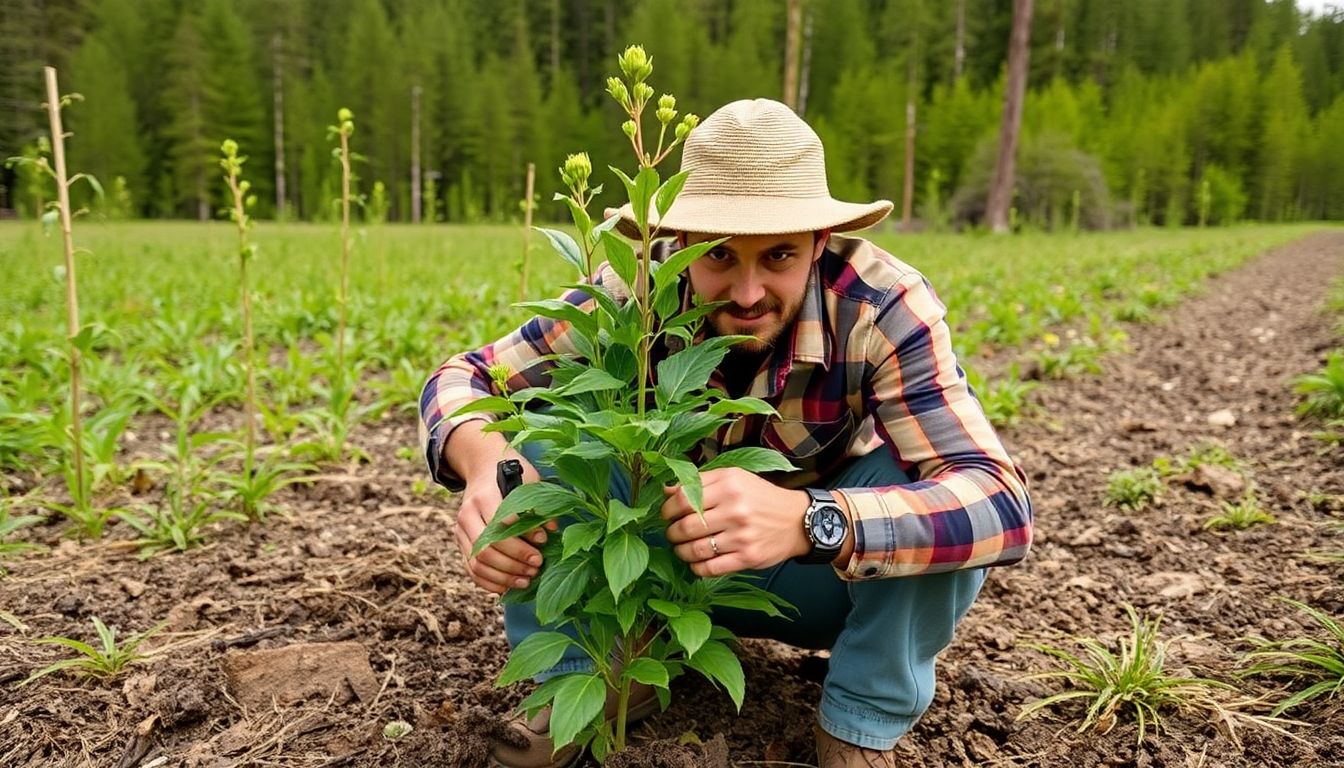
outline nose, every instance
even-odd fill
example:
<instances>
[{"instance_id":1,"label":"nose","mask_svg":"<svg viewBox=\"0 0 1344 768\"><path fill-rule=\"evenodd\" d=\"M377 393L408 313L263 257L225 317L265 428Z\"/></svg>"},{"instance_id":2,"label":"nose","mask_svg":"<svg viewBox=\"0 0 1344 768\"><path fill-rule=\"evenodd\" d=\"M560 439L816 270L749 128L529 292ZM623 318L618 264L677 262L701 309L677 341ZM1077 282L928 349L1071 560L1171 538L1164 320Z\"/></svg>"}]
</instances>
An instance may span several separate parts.
<instances>
[{"instance_id":1,"label":"nose","mask_svg":"<svg viewBox=\"0 0 1344 768\"><path fill-rule=\"evenodd\" d=\"M765 285L754 272L744 272L738 279L733 282L730 293L730 297L734 303L745 309L754 306L766 297Z\"/></svg>"}]
</instances>

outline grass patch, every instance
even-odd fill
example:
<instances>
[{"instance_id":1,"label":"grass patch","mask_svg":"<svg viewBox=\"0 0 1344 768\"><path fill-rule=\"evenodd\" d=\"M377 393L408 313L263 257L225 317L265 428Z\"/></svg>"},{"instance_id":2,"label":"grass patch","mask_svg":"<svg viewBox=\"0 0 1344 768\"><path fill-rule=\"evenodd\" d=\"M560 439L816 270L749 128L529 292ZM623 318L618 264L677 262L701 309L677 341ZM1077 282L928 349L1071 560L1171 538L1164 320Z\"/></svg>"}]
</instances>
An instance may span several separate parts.
<instances>
[{"instance_id":1,"label":"grass patch","mask_svg":"<svg viewBox=\"0 0 1344 768\"><path fill-rule=\"evenodd\" d=\"M143 632L133 635L118 643L115 629L107 627L96 615L92 620L102 648L96 648L84 642L63 636L52 636L37 638L33 643L59 645L78 651L78 656L56 662L29 675L20 685L25 685L50 674L68 670L81 677L107 679L117 676L130 665L144 659L146 655L138 652L139 645L163 628L163 623Z\"/></svg>"},{"instance_id":2,"label":"grass patch","mask_svg":"<svg viewBox=\"0 0 1344 768\"><path fill-rule=\"evenodd\" d=\"M1259 649L1245 656L1244 663L1250 663L1243 676L1264 676L1288 679L1292 693L1278 703L1270 713L1275 716L1322 698L1332 699L1338 697L1344 689L1344 624L1319 609L1291 599L1281 599L1306 614L1325 630L1325 637L1300 637L1274 641L1253 639Z\"/></svg>"},{"instance_id":3,"label":"grass patch","mask_svg":"<svg viewBox=\"0 0 1344 768\"><path fill-rule=\"evenodd\" d=\"M1103 504L1133 511L1142 511L1157 499L1163 488L1163 483L1158 471L1145 467L1129 470L1122 470L1114 472L1109 475Z\"/></svg>"},{"instance_id":4,"label":"grass patch","mask_svg":"<svg viewBox=\"0 0 1344 768\"><path fill-rule=\"evenodd\" d=\"M1205 530L1244 530L1259 524L1272 524L1278 521L1273 515L1264 510L1253 488L1248 488L1240 501L1234 504L1226 501L1220 502L1221 513L1207 520L1204 525Z\"/></svg>"}]
</instances>

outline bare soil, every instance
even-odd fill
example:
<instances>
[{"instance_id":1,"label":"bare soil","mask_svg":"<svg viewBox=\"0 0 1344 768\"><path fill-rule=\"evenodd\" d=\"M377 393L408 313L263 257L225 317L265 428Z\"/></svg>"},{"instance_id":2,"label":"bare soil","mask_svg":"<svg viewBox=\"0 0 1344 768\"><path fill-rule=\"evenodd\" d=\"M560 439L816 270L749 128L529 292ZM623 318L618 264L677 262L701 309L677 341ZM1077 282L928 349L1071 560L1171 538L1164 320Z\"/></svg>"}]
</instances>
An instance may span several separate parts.
<instances>
[{"instance_id":1,"label":"bare soil","mask_svg":"<svg viewBox=\"0 0 1344 768\"><path fill-rule=\"evenodd\" d=\"M1344 709L1339 698L1295 711L1291 737L1250 727L1237 728L1236 739L1203 712L1170 713L1160 734L1139 745L1135 726L1124 718L1105 734L1074 732L1082 706L1065 705L1019 722L1023 706L1058 689L1022 676L1054 667L1033 645L1044 642L1078 651L1073 634L1111 640L1128 627L1124 604L1163 615L1171 668L1232 682L1250 636L1283 637L1317 631L1278 596L1304 601L1337 616L1344 615L1344 565L1310 561L1302 553L1312 549L1344 550L1344 533L1325 524L1344 518L1344 449L1312 438L1313 427L1295 418L1291 378L1316 369L1340 339L1320 310L1328 280L1344 272L1344 234L1332 231L1268 253L1221 277L1156 323L1130 327L1131 351L1106 357L1103 375L1047 383L1036 392L1039 414L1002 434L1032 479L1038 526L1035 550L1023 565L995 570L940 667L934 707L899 747L910 766L1344 766ZM373 459L283 492L283 512L256 526L221 526L202 549L140 561L122 524L93 546L61 540L58 524L38 530L49 552L9 561L13 575L1 580L0 657L0 766L480 766L505 713L525 691L495 689L491 683L506 656L500 608L465 577L451 533L455 500L425 483L415 444L414 419L403 414L360 429L353 438ZM622 766L715 766L814 762L811 729L826 657L768 642L744 643L749 695L739 716L725 695L689 676L678 682L672 709L635 727L638 750L623 759ZM1244 476L1279 523L1225 535L1202 530L1225 488L1204 478L1173 479L1155 506L1135 513L1102 504L1108 474L1213 442L1245 462ZM91 639L93 615L127 634L167 622L147 644L151 657L112 682L82 682L59 674L19 687L29 673L64 656L61 648L29 642L46 634ZM393 719L410 722L415 730L395 743L382 730ZM1233 426L1211 425L1209 415L1226 408L1236 418Z\"/></svg>"}]
</instances>

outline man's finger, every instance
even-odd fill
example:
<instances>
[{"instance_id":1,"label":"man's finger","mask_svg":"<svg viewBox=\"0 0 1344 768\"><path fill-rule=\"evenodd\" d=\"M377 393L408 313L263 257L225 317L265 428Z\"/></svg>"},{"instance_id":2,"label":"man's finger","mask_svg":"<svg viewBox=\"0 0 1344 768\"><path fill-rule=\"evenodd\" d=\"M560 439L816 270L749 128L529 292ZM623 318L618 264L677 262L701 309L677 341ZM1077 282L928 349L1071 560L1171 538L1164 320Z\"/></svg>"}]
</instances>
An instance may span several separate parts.
<instances>
[{"instance_id":1,"label":"man's finger","mask_svg":"<svg viewBox=\"0 0 1344 768\"><path fill-rule=\"evenodd\" d=\"M477 558L472 558L469 562L469 569L476 583L489 591L501 594L509 587L525 587L528 582L526 578L512 575L502 572L482 562Z\"/></svg>"},{"instance_id":2,"label":"man's finger","mask_svg":"<svg viewBox=\"0 0 1344 768\"><path fill-rule=\"evenodd\" d=\"M537 573L538 566L512 557L502 552L495 545L484 549L474 558L479 562L510 576L532 577Z\"/></svg>"}]
</instances>

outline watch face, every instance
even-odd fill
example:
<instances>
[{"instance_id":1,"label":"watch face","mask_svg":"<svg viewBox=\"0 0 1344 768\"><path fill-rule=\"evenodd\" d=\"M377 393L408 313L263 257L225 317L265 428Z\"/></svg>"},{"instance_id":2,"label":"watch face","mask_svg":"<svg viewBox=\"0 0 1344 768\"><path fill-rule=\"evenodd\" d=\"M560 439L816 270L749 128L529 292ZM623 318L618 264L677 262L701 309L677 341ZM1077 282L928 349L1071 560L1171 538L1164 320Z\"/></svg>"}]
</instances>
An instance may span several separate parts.
<instances>
[{"instance_id":1,"label":"watch face","mask_svg":"<svg viewBox=\"0 0 1344 768\"><path fill-rule=\"evenodd\" d=\"M837 506L818 506L812 516L811 527L812 536L818 546L829 548L839 547L843 543L846 532L846 518Z\"/></svg>"}]
</instances>

